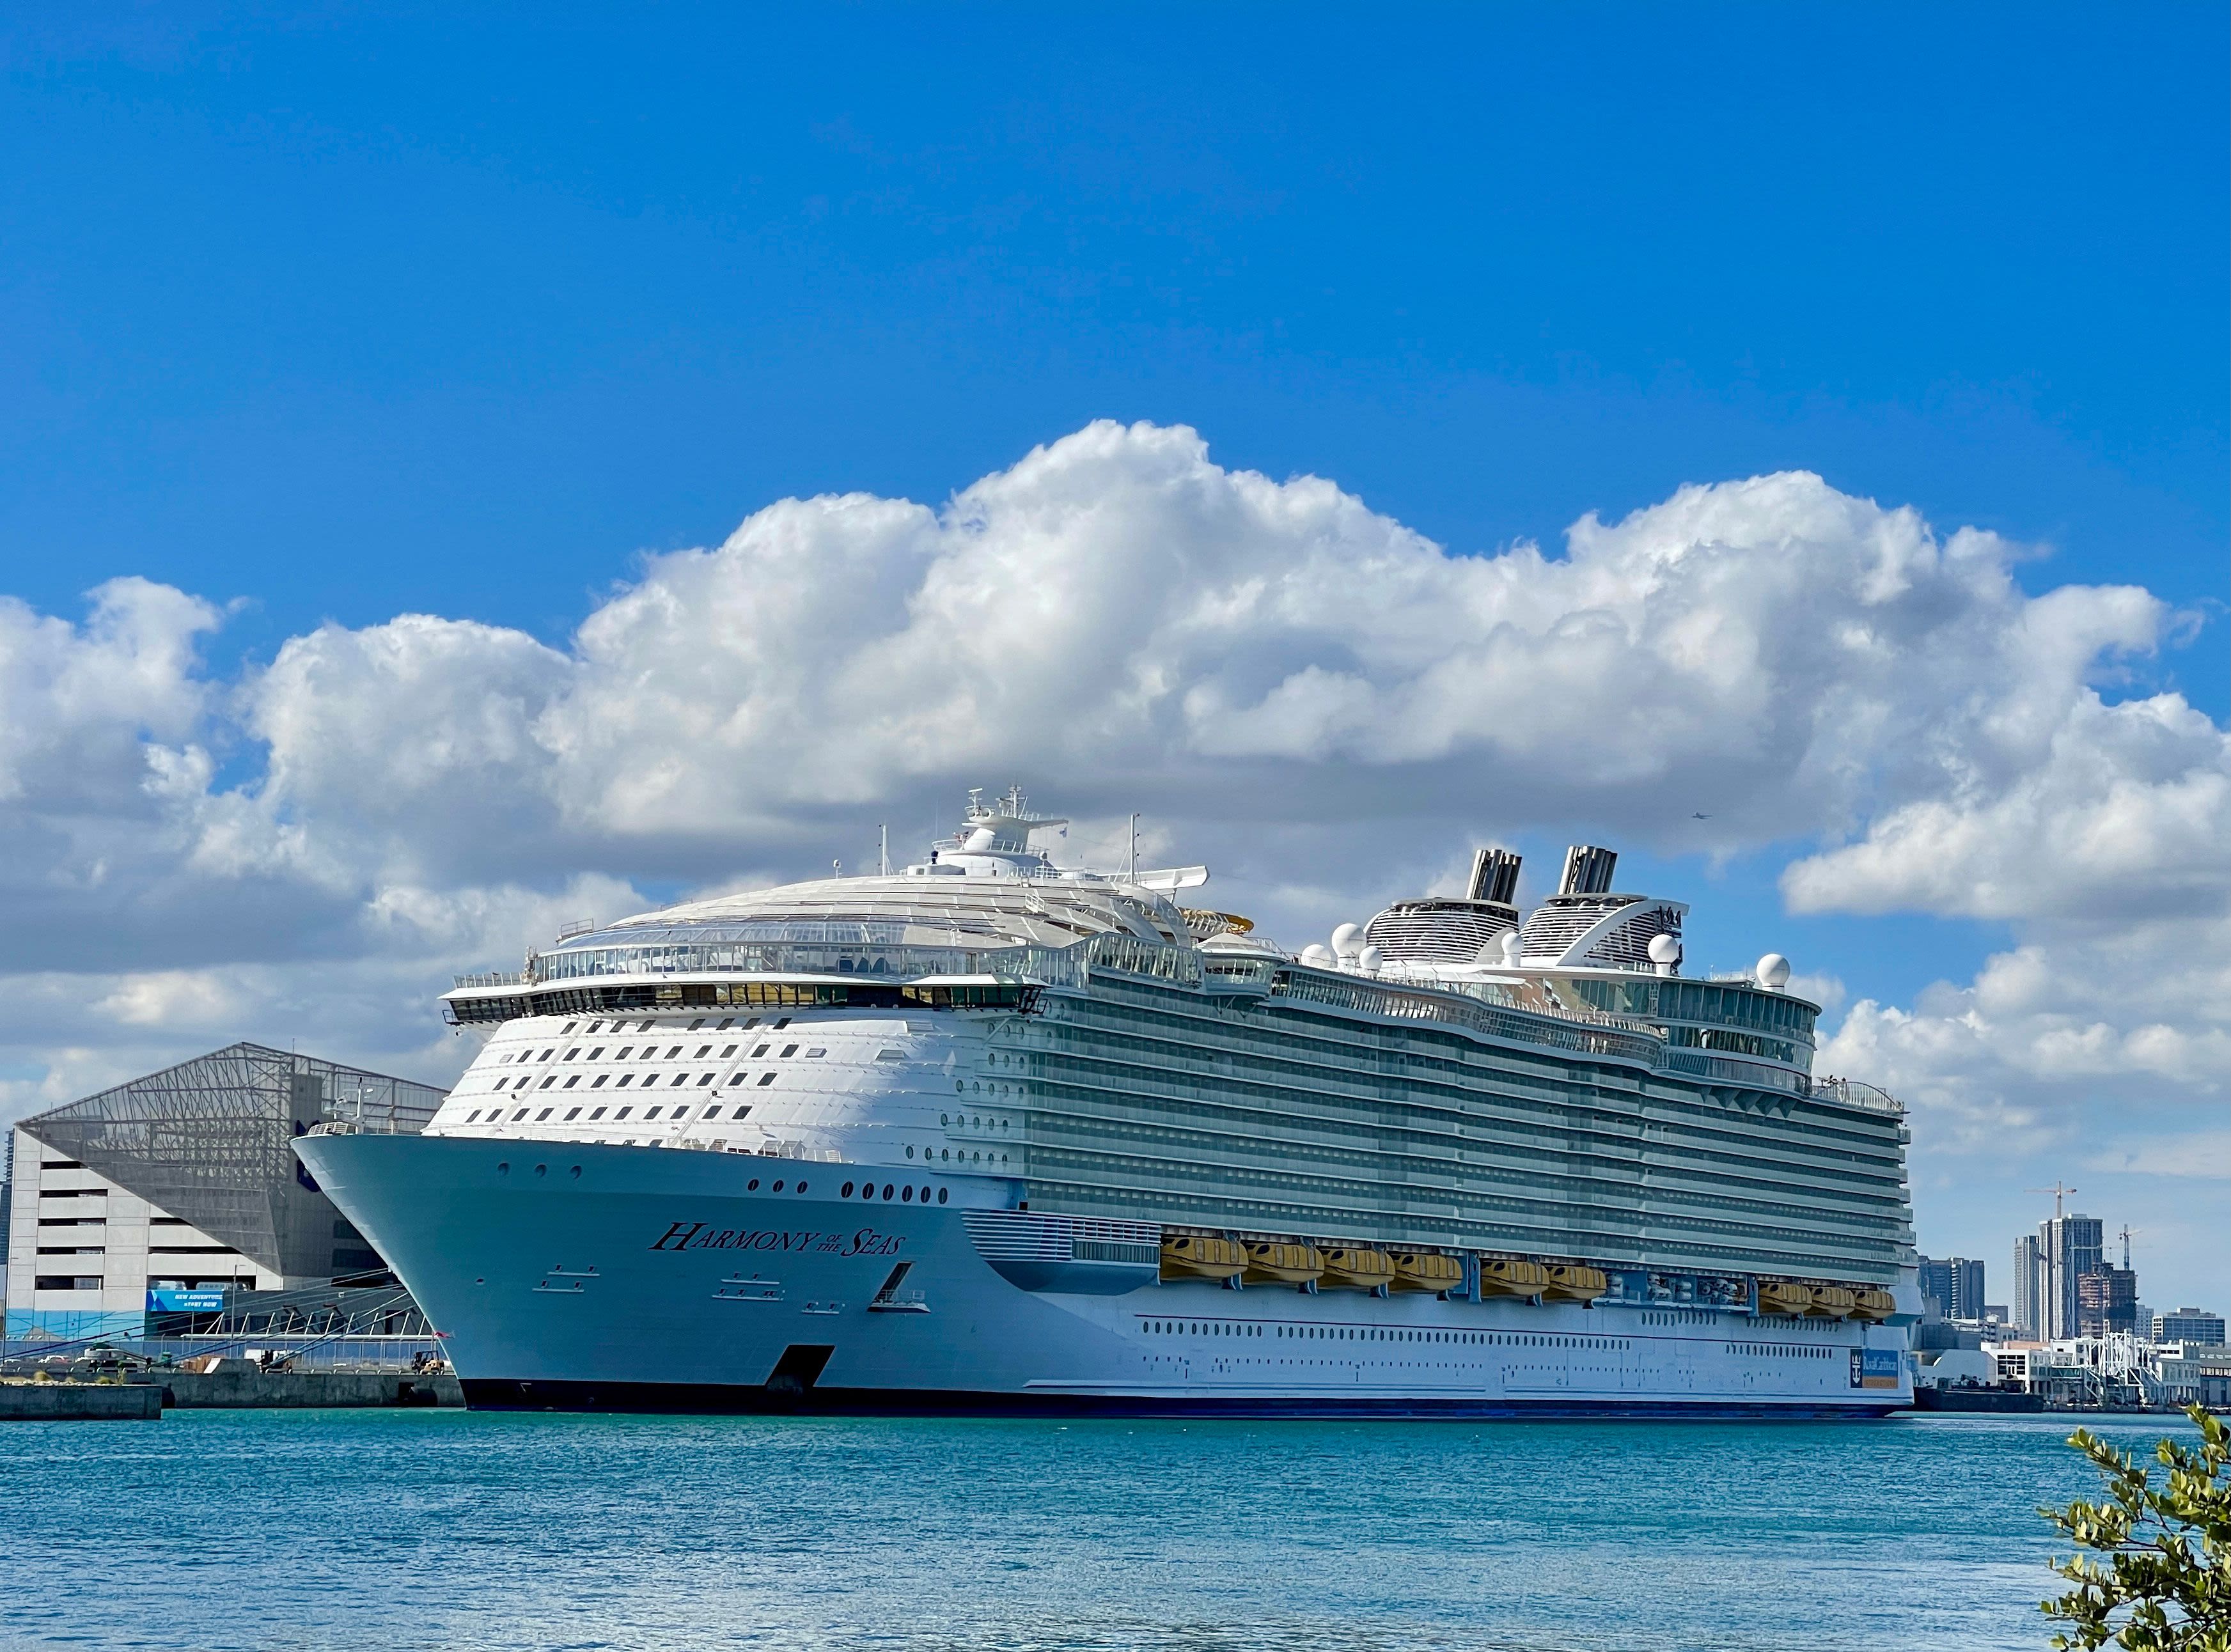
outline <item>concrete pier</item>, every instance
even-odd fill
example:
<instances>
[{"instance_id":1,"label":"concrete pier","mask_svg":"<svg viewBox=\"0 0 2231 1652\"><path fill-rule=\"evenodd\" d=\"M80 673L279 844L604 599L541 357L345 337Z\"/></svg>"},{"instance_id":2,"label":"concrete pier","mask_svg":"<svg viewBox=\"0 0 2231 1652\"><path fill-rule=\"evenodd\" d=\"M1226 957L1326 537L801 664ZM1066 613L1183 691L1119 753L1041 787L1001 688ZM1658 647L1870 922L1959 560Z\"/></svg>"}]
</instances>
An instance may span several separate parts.
<instances>
[{"instance_id":1,"label":"concrete pier","mask_svg":"<svg viewBox=\"0 0 2231 1652\"><path fill-rule=\"evenodd\" d=\"M0 1382L0 1421L74 1420L150 1420L160 1417L165 1405L161 1391L143 1386L60 1382Z\"/></svg>"},{"instance_id":2,"label":"concrete pier","mask_svg":"<svg viewBox=\"0 0 2231 1652\"><path fill-rule=\"evenodd\" d=\"M454 1375L319 1371L275 1371L241 1369L200 1372L153 1370L133 1373L132 1384L158 1389L167 1404L178 1409L462 1406L462 1391Z\"/></svg>"}]
</instances>

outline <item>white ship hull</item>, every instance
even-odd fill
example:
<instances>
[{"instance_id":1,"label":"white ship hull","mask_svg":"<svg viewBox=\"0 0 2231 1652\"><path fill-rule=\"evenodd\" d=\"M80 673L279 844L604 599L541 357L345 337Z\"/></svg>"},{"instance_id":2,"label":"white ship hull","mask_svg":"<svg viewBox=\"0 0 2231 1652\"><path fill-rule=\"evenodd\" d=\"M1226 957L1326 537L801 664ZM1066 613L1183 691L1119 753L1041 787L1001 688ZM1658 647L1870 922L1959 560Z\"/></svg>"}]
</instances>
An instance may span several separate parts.
<instances>
[{"instance_id":1,"label":"white ship hull","mask_svg":"<svg viewBox=\"0 0 2231 1652\"><path fill-rule=\"evenodd\" d=\"M982 1236L1017 1186L984 1178L696 1152L546 1140L335 1134L296 1144L320 1184L391 1263L440 1331L471 1405L502 1409L1050 1413L1185 1416L1502 1416L1582 1415L1872 1416L1910 1404L1904 1328L1836 1319L1791 1320L1730 1309L1461 1298L1161 1281L1150 1268L1067 1288L1092 1269L994 1265ZM872 1176L872 1196L838 1192Z\"/></svg>"}]
</instances>

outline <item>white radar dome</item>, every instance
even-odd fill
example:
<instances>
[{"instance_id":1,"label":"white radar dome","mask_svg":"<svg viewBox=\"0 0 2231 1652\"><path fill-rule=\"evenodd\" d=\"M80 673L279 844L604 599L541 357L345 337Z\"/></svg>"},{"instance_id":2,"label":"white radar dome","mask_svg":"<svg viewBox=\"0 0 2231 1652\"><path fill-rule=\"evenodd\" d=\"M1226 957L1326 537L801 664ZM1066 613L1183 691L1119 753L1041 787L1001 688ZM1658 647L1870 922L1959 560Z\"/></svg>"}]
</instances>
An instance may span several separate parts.
<instances>
[{"instance_id":1,"label":"white radar dome","mask_svg":"<svg viewBox=\"0 0 2231 1652\"><path fill-rule=\"evenodd\" d=\"M1383 957L1381 947L1372 945L1367 945L1361 947L1356 957L1357 963L1364 971L1374 972L1379 969Z\"/></svg>"},{"instance_id":2,"label":"white radar dome","mask_svg":"<svg viewBox=\"0 0 2231 1652\"><path fill-rule=\"evenodd\" d=\"M1786 986L1791 976L1791 965L1787 958L1778 953L1768 953L1760 958L1756 967L1755 978L1762 987L1777 991Z\"/></svg>"},{"instance_id":3,"label":"white radar dome","mask_svg":"<svg viewBox=\"0 0 2231 1652\"><path fill-rule=\"evenodd\" d=\"M1516 928L1506 928L1500 932L1494 944L1505 964L1516 965L1522 954L1522 939L1520 932Z\"/></svg>"},{"instance_id":4,"label":"white radar dome","mask_svg":"<svg viewBox=\"0 0 2231 1652\"><path fill-rule=\"evenodd\" d=\"M1648 944L1647 952L1651 962L1662 965L1671 965L1678 962L1682 955L1681 942L1672 934L1661 932L1652 939Z\"/></svg>"},{"instance_id":5,"label":"white radar dome","mask_svg":"<svg viewBox=\"0 0 2231 1652\"><path fill-rule=\"evenodd\" d=\"M1322 944L1312 944L1303 948L1300 957L1302 964L1316 967L1329 967L1334 963L1334 956L1330 949Z\"/></svg>"},{"instance_id":6,"label":"white radar dome","mask_svg":"<svg viewBox=\"0 0 2231 1652\"><path fill-rule=\"evenodd\" d=\"M1361 947L1364 932L1361 926L1351 922L1342 924L1334 930L1331 938L1331 946L1334 952L1342 956L1353 954Z\"/></svg>"}]
</instances>

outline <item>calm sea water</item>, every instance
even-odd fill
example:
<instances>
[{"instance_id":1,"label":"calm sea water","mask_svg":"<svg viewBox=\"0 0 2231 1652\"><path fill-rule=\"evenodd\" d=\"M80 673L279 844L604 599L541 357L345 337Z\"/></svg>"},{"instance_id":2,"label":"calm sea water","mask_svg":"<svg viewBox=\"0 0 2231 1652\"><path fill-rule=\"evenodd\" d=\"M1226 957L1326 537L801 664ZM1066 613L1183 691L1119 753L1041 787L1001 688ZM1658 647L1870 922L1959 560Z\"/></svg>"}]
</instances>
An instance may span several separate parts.
<instances>
[{"instance_id":1,"label":"calm sea water","mask_svg":"<svg viewBox=\"0 0 2231 1652\"><path fill-rule=\"evenodd\" d=\"M1906 1418L1873 1425L1143 1423L507 1416L443 1411L174 1412L158 1423L0 1426L0 1643L10 1647L1106 1649L1553 1649L2043 1648L2051 1537L2034 1506L2087 1494L2092 1471L2063 1444L2066 1419ZM2135 1444L2182 1423L2110 1418L2102 1432Z\"/></svg>"}]
</instances>

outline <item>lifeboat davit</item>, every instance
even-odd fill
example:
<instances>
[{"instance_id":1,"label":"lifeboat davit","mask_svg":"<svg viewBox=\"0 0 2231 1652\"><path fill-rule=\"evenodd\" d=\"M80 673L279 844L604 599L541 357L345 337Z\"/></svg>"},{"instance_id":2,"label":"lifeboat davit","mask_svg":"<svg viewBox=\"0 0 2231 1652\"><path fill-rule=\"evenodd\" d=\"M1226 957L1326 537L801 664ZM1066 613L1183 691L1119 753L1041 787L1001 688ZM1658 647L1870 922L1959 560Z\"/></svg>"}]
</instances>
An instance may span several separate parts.
<instances>
[{"instance_id":1,"label":"lifeboat davit","mask_svg":"<svg viewBox=\"0 0 2231 1652\"><path fill-rule=\"evenodd\" d=\"M1547 1268L1548 1281L1542 1293L1546 1299L1591 1302L1605 1294L1608 1287L1607 1275L1600 1269L1585 1265L1552 1265Z\"/></svg>"},{"instance_id":2,"label":"lifeboat davit","mask_svg":"<svg viewBox=\"0 0 2231 1652\"><path fill-rule=\"evenodd\" d=\"M1397 1252L1394 1256L1395 1273L1391 1284L1395 1290L1440 1293L1461 1287L1464 1281L1464 1267L1458 1258L1434 1252L1416 1253Z\"/></svg>"},{"instance_id":3,"label":"lifeboat davit","mask_svg":"<svg viewBox=\"0 0 2231 1652\"><path fill-rule=\"evenodd\" d=\"M1894 1300L1889 1292L1876 1287L1854 1292L1854 1302L1852 1312L1853 1317L1869 1320L1885 1320L1895 1310Z\"/></svg>"},{"instance_id":4,"label":"lifeboat davit","mask_svg":"<svg viewBox=\"0 0 2231 1652\"><path fill-rule=\"evenodd\" d=\"M1549 1283L1549 1270L1536 1262L1505 1258L1484 1258L1480 1264L1480 1290L1483 1297L1496 1296L1531 1297L1546 1293Z\"/></svg>"},{"instance_id":5,"label":"lifeboat davit","mask_svg":"<svg viewBox=\"0 0 2231 1652\"><path fill-rule=\"evenodd\" d=\"M1814 1287L1812 1294L1813 1300L1808 1313L1814 1317L1840 1319L1851 1317L1856 1306L1856 1293L1849 1289L1832 1286Z\"/></svg>"},{"instance_id":6,"label":"lifeboat davit","mask_svg":"<svg viewBox=\"0 0 2231 1652\"><path fill-rule=\"evenodd\" d=\"M1324 1256L1312 1246L1296 1242L1250 1241L1244 1245L1246 1261L1244 1280L1247 1283L1284 1283L1303 1284L1317 1280L1324 1271Z\"/></svg>"},{"instance_id":7,"label":"lifeboat davit","mask_svg":"<svg viewBox=\"0 0 2231 1652\"><path fill-rule=\"evenodd\" d=\"M1372 1290L1393 1285L1396 1273L1394 1258L1386 1252L1378 1249L1341 1247L1322 1250L1322 1271L1319 1280L1320 1287L1338 1287Z\"/></svg>"},{"instance_id":8,"label":"lifeboat davit","mask_svg":"<svg viewBox=\"0 0 2231 1652\"><path fill-rule=\"evenodd\" d=\"M1249 1264L1245 1249L1238 1242L1214 1236L1178 1235L1164 1236L1161 1249L1161 1277L1164 1281L1191 1277L1225 1281L1242 1275Z\"/></svg>"},{"instance_id":9,"label":"lifeboat davit","mask_svg":"<svg viewBox=\"0 0 2231 1652\"><path fill-rule=\"evenodd\" d=\"M1758 1290L1758 1310L1762 1314L1802 1316L1811 1312L1814 1297L1811 1288L1802 1285L1777 1281L1761 1282Z\"/></svg>"}]
</instances>

